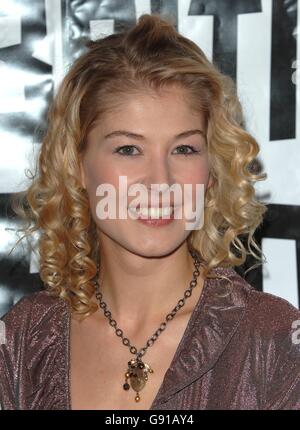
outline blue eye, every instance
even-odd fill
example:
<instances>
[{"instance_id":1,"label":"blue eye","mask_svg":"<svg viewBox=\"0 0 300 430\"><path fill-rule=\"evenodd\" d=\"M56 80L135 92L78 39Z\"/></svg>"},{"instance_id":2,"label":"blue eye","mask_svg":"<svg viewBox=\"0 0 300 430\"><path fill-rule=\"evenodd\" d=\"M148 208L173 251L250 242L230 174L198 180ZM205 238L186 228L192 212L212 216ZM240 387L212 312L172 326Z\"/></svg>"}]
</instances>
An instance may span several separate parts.
<instances>
[{"instance_id":1,"label":"blue eye","mask_svg":"<svg viewBox=\"0 0 300 430\"><path fill-rule=\"evenodd\" d=\"M183 155L187 156L190 155L194 155L200 153L200 151L195 149L193 146L187 145L182 145L178 147L175 149L182 148L187 148L191 149L191 152L186 153L184 152L180 152L179 155Z\"/></svg>"},{"instance_id":2,"label":"blue eye","mask_svg":"<svg viewBox=\"0 0 300 430\"><path fill-rule=\"evenodd\" d=\"M132 151L135 149L139 150L136 146L132 145L126 145L118 147L117 147L114 152L115 153L122 156L136 156L141 154L139 153L134 154ZM175 149L182 148L184 149L183 153L182 151L177 154L178 155L184 155L186 156L191 155L195 155L199 153L200 153L200 151L195 149L193 146L187 145L182 145L178 147ZM186 148L187 149L191 150L191 152L185 152ZM123 151L125 152L120 152Z\"/></svg>"},{"instance_id":3,"label":"blue eye","mask_svg":"<svg viewBox=\"0 0 300 430\"><path fill-rule=\"evenodd\" d=\"M124 145L126 146L121 146L117 148L116 149L114 152L122 156L135 156L140 154L132 154L132 152L131 150L135 148L137 149L137 147L133 145ZM119 151L124 150L122 149L126 149L127 150L123 153Z\"/></svg>"}]
</instances>

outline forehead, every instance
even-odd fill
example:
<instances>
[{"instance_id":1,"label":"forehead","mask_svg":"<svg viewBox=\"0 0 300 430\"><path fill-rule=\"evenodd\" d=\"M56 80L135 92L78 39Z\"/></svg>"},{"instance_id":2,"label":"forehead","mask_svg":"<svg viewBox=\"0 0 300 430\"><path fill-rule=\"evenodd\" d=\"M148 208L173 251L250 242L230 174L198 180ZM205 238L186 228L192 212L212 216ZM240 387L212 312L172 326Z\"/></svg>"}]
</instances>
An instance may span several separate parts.
<instances>
[{"instance_id":1,"label":"forehead","mask_svg":"<svg viewBox=\"0 0 300 430\"><path fill-rule=\"evenodd\" d=\"M110 131L118 126L119 127L135 129L138 134L138 129L142 129L144 133L149 132L161 132L169 130L188 128L192 128L198 126L204 126L204 117L200 110L193 108L188 92L184 89L175 87L161 89L160 91L145 91L127 95L122 97L115 106L104 114L96 121L95 126L102 129L106 132Z\"/></svg>"}]
</instances>

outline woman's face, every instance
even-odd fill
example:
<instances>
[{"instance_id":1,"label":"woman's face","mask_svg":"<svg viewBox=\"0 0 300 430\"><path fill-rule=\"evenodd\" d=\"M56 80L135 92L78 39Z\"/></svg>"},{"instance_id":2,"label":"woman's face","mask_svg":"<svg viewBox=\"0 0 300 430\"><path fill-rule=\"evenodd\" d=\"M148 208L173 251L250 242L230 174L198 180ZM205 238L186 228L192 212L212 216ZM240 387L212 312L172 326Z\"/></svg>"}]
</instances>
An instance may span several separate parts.
<instances>
[{"instance_id":1,"label":"woman's face","mask_svg":"<svg viewBox=\"0 0 300 430\"><path fill-rule=\"evenodd\" d=\"M105 114L87 136L87 145L82 161L81 180L88 193L92 215L98 227L100 242L111 240L116 244L136 254L149 257L166 255L181 245L192 231L186 228L185 208L181 207L183 217L165 225L153 226L131 218L128 214L126 219L118 219L118 210L120 190L119 185L119 176L126 176L126 195L130 185L143 184L147 189L148 201L141 204L140 207L150 207L151 184L166 184L170 186L178 183L183 193L185 184L191 184L193 208L195 210L196 184L203 184L205 190L211 185L205 136L205 123L202 114L194 112L183 98L184 90L179 87L170 87L155 95L146 92L139 95L129 96L115 110ZM116 191L114 202L117 209L117 219L99 219L96 208L101 200L108 197L96 195L96 189L101 184L110 184ZM104 138L110 133L121 130L143 136L128 136L121 134ZM137 199L138 193L127 197L127 207ZM201 131L176 138L179 134L196 129ZM161 193L158 202L163 206L170 205L162 200ZM174 194L170 193L170 202L174 201ZM176 206L184 202L176 200Z\"/></svg>"}]
</instances>

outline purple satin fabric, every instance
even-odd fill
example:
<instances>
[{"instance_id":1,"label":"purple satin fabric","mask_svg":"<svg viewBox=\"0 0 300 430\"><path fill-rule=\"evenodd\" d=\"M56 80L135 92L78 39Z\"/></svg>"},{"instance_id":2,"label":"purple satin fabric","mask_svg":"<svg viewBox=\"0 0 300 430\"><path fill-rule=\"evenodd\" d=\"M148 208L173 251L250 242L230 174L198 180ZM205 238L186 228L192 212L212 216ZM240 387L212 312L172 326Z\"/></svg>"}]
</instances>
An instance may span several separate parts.
<instances>
[{"instance_id":1,"label":"purple satin fabric","mask_svg":"<svg viewBox=\"0 0 300 430\"><path fill-rule=\"evenodd\" d=\"M295 342L293 321L300 321L300 311L285 300L274 295L257 291L233 269L220 267L213 270L217 274L227 276L233 283L232 288L229 282L223 279L206 279L202 292L173 358L150 409L159 410L249 409L253 410L278 409L300 409L300 343ZM71 315L68 303L63 299L49 296L44 290L24 297L0 319L6 323L6 343L0 346L0 404L3 409L46 410L71 410L70 381L70 322Z\"/></svg>"}]
</instances>

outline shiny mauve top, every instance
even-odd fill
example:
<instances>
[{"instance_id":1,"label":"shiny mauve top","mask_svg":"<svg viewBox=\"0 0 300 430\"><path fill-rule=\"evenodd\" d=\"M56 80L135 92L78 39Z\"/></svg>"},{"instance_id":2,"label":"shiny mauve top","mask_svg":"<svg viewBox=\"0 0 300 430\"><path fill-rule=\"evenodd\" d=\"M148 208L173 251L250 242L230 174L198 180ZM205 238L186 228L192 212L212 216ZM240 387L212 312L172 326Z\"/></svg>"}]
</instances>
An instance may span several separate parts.
<instances>
[{"instance_id":1,"label":"shiny mauve top","mask_svg":"<svg viewBox=\"0 0 300 430\"><path fill-rule=\"evenodd\" d=\"M150 409L161 410L234 409L300 409L300 311L285 300L270 294L258 291L244 280L233 268L219 268L213 270L233 281L233 288L230 292L230 283L222 279L206 279L203 289L169 367ZM0 346L0 403L3 409L14 409L36 410L40 409L59 410L71 409L70 382L70 312L68 304L64 299L52 297L44 290L23 297L1 318L6 324L6 343ZM294 320L298 327L298 336L295 332L297 327L291 327Z\"/></svg>"}]
</instances>

